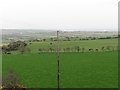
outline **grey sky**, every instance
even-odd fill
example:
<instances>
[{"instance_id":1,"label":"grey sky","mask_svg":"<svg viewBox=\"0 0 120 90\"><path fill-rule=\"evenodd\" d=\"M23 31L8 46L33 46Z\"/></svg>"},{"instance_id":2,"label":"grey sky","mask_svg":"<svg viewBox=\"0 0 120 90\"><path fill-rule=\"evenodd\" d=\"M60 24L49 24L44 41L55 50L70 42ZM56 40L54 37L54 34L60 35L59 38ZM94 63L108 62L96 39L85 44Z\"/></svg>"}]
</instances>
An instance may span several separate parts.
<instances>
[{"instance_id":1,"label":"grey sky","mask_svg":"<svg viewBox=\"0 0 120 90\"><path fill-rule=\"evenodd\" d=\"M118 1L120 0L0 0L0 6L1 10L0 14L2 21L2 23L0 19L0 28L7 29L14 28L21 29L25 28L23 29L71 29L90 28L113 28L117 28L118 20Z\"/></svg>"}]
</instances>

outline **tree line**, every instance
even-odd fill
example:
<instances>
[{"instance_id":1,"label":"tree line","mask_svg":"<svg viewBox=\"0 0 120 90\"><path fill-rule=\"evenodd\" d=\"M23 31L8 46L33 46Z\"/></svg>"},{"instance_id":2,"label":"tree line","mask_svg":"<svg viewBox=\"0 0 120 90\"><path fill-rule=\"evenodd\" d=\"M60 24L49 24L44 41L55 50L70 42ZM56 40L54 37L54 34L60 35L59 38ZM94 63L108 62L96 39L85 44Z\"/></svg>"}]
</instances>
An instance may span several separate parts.
<instances>
[{"instance_id":1,"label":"tree line","mask_svg":"<svg viewBox=\"0 0 120 90\"><path fill-rule=\"evenodd\" d=\"M109 46L103 46L100 48L85 48L78 46L76 46L72 48L68 47L64 48L59 48L59 51L62 52L94 52L107 51L112 51L119 50L117 48L119 47ZM38 51L39 53L46 52L57 52L57 48L53 48L52 47L48 48L39 48Z\"/></svg>"},{"instance_id":2,"label":"tree line","mask_svg":"<svg viewBox=\"0 0 120 90\"><path fill-rule=\"evenodd\" d=\"M27 45L28 44L23 41L15 41L17 42L12 42L7 45L3 45L2 48L2 54L12 54L9 52L19 50L20 48L21 52L24 52L24 49Z\"/></svg>"},{"instance_id":3,"label":"tree line","mask_svg":"<svg viewBox=\"0 0 120 90\"><path fill-rule=\"evenodd\" d=\"M76 40L93 40L106 39L116 39L120 37L117 36L115 37L90 37L86 38L88 37L85 38L73 37L66 37L62 39L59 40L63 41L71 41L75 39ZM43 38L45 39L40 39L28 40L30 42L43 42L48 40L51 41L57 41L57 39L55 38L48 38L50 39Z\"/></svg>"}]
</instances>

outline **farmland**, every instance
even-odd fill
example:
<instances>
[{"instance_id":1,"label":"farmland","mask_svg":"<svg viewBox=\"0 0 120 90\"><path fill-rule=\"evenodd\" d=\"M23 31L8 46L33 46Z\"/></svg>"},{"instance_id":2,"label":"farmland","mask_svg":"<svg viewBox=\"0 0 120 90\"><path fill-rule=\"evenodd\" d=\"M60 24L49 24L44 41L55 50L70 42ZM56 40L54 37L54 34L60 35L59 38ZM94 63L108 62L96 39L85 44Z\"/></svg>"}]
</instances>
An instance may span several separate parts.
<instances>
[{"instance_id":1,"label":"farmland","mask_svg":"<svg viewBox=\"0 0 120 90\"><path fill-rule=\"evenodd\" d=\"M118 39L105 39L103 40L89 40L73 41L60 41L59 44L60 52L77 52L76 48L78 47L80 48L79 52L89 52L89 49L94 49L91 51L96 52L96 50L97 48L99 52L104 51L116 51L118 48ZM57 47L57 43L56 41L52 41L48 40L50 41L36 42L38 41L31 42L27 42L27 46L25 48L24 53L31 54L47 52L55 52ZM16 50L18 51L13 51L10 53L17 54L15 53L20 54L20 49ZM104 50L102 50L102 47L104 47ZM29 52L26 50L29 49ZM84 50L84 51L82 50L83 48ZM41 48L41 52L40 50ZM54 50L51 50L52 49ZM70 50L67 50L68 49Z\"/></svg>"},{"instance_id":2,"label":"farmland","mask_svg":"<svg viewBox=\"0 0 120 90\"><path fill-rule=\"evenodd\" d=\"M96 32L73 32L65 33L64 31L64 33L60 35L59 47L60 57L60 88L117 88L118 82L118 49L119 51L118 44L118 38L114 38L115 35L116 37L116 33ZM5 36L3 38L5 43L12 42L12 44L7 47L6 45L4 51L6 52L2 54L2 72L3 76L7 75L7 73L11 70L13 70L17 75L20 81L20 84L28 88L57 88L57 54L56 52L58 43L56 40L56 36L55 38L56 32L51 32L47 33L43 32L32 32L26 33L28 32L21 33L22 31L20 33L18 32L11 33L12 34L5 33ZM104 35L109 36L113 38L107 39L100 39L96 37L104 37L106 36ZM14 43L15 39L17 41L18 39L18 42ZM82 39L87 39L86 38L90 40L84 40ZM82 35L81 37L77 37L81 35ZM75 36L73 37L68 37L70 36ZM24 46L20 47L22 46L20 45L26 45ZM34 39L30 38L34 37ZM92 37L90 36L95 35ZM86 36L84 36L85 33Z\"/></svg>"},{"instance_id":3,"label":"farmland","mask_svg":"<svg viewBox=\"0 0 120 90\"><path fill-rule=\"evenodd\" d=\"M71 48L75 48L75 46L80 46L78 47L83 48L87 49L85 50L87 53L89 48L95 49L98 48L101 52L101 48L104 46L105 47L110 46L115 48L116 49L118 43L118 39L107 39L103 40L90 40L86 41L88 40L78 41L60 41L59 48L60 46L62 53L64 48L69 48L67 47ZM57 42L53 42L47 41L49 42L32 42L28 47L28 48L32 48L31 53L38 53L38 49L41 48L43 48L48 49L52 47L52 48L56 48L57 46ZM53 45L50 44L51 42L52 44Z\"/></svg>"},{"instance_id":4,"label":"farmland","mask_svg":"<svg viewBox=\"0 0 120 90\"><path fill-rule=\"evenodd\" d=\"M118 59L117 52L99 52L97 53L93 52L91 53L64 53L66 54L61 53L60 55L61 59L60 63L61 77L61 88L116 88L117 86L117 78L118 80L117 71L117 65ZM37 54L13 55L3 55L3 73L5 74L8 70L13 69L19 76L22 84L27 87L32 88L53 88L57 88L57 66L56 55L52 53L45 53L43 54Z\"/></svg>"}]
</instances>

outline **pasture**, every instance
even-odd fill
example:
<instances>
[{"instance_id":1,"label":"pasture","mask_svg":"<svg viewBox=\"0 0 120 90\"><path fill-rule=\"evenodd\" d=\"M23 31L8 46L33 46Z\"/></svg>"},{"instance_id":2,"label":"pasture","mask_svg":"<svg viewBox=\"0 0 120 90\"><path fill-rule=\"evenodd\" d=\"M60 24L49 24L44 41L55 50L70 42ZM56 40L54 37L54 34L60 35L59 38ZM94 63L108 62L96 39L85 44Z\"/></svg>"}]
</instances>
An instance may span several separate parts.
<instances>
[{"instance_id":1,"label":"pasture","mask_svg":"<svg viewBox=\"0 0 120 90\"><path fill-rule=\"evenodd\" d=\"M101 40L88 40L74 41L61 41L59 42L59 46L61 50L59 51L64 52L63 49L68 48L70 48L74 50L75 47L78 46L82 49L82 48L86 49L83 51L88 52L89 47L90 48L94 49L95 52L95 49L99 49L97 50L102 51L101 48L103 47L107 47L108 46L112 47L111 50L117 50L118 43L118 39L105 39ZM53 48L57 48L57 42L53 41L47 41L43 42L28 42L28 46L25 48L30 48L30 50L31 48L30 53L39 53L40 52L39 49L46 49ZM81 49L80 52L82 51Z\"/></svg>"},{"instance_id":2,"label":"pasture","mask_svg":"<svg viewBox=\"0 0 120 90\"><path fill-rule=\"evenodd\" d=\"M63 88L117 88L118 82L118 53L117 51L114 51L110 52L94 52L74 53L60 53L60 87ZM32 42L32 44L28 47L32 48L32 52L31 54L23 54L7 55L3 55L3 75L4 75L10 70L14 70L17 74L21 82L20 83L26 87L29 88L57 88L57 62L56 58L57 58L55 53L50 53L32 54L32 53L36 53L38 48L41 47L48 47L49 43L50 42L42 42L44 43L38 42ZM112 45L117 45L117 40L102 40L96 41L92 40L94 41L83 41L79 42L75 41L74 43L70 42L64 42L67 44L61 43L62 48L63 47L78 45L85 47L91 47L96 48L100 47L104 45L109 45L114 46Z\"/></svg>"}]
</instances>

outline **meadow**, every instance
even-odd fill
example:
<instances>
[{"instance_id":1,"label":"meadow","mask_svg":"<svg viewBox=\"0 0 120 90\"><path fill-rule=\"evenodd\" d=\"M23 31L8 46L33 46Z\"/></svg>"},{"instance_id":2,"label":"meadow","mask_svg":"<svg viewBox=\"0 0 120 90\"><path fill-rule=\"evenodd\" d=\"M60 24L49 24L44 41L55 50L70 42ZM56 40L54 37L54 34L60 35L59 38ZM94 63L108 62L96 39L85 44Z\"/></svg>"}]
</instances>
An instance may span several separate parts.
<instances>
[{"instance_id":1,"label":"meadow","mask_svg":"<svg viewBox=\"0 0 120 90\"><path fill-rule=\"evenodd\" d=\"M61 47L61 52L65 52L62 50L65 48L76 48L74 47L79 46L81 48L85 48L85 50L83 51L88 52L89 47L90 48L95 49L99 49L99 51L103 51L100 49L104 46L105 47L109 46L114 47L115 50L118 45L118 39L104 39L102 40L81 40L77 41L79 40L75 41L60 41L59 44L60 49ZM44 42L28 42L28 46L25 48L30 48L31 49L30 53L39 53L39 49L42 48L46 49L53 48L57 48L57 42L53 41L46 41Z\"/></svg>"},{"instance_id":2,"label":"meadow","mask_svg":"<svg viewBox=\"0 0 120 90\"><path fill-rule=\"evenodd\" d=\"M107 52L94 52L74 53L60 53L60 87L63 88L117 88L118 82L118 52L116 51L111 51ZM3 75L4 75L10 70L14 70L17 74L20 80L20 83L26 87L29 88L57 88L57 57L55 53L43 53L39 54L23 54L7 55L3 55ZM95 43L96 47L99 46L99 43ZM34 52L36 50L35 48L37 47L33 47ZM104 44L110 42L109 40L108 42L102 43ZM35 42L34 45L37 45Z\"/></svg>"},{"instance_id":3,"label":"meadow","mask_svg":"<svg viewBox=\"0 0 120 90\"><path fill-rule=\"evenodd\" d=\"M59 41L60 53L60 87L63 88L117 88L118 82L118 39L106 39L86 40L81 40L77 40L64 41L62 40ZM12 53L2 55L2 72L3 76L7 75L10 70L14 71L17 75L20 80L20 84L27 88L57 88L57 53L54 51L39 51L39 49L43 49L48 50L51 48L57 48L57 41L47 40L45 41L26 41L27 45L23 49L21 46L19 50L12 51ZM80 51L79 52L75 51L68 51L64 52L64 49L71 48L75 49L76 45L77 47L79 46L80 47ZM110 49L106 49L109 45ZM93 49L93 51L89 51L89 49ZM82 48L86 49L82 51L81 52ZM105 47L103 51L102 47ZM20 50L22 48L22 54ZM98 51L95 50L98 49ZM62 38L65 39L67 38Z\"/></svg>"}]
</instances>

